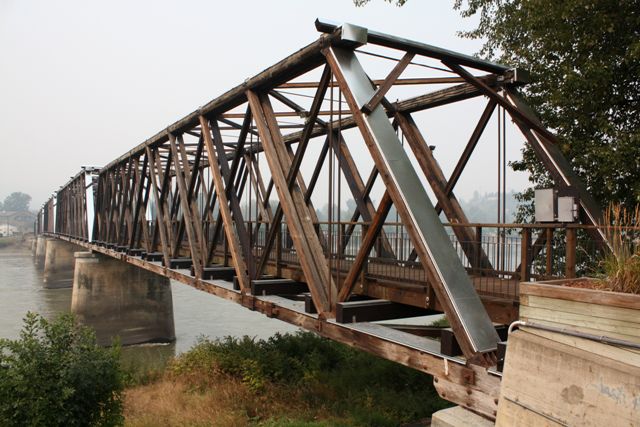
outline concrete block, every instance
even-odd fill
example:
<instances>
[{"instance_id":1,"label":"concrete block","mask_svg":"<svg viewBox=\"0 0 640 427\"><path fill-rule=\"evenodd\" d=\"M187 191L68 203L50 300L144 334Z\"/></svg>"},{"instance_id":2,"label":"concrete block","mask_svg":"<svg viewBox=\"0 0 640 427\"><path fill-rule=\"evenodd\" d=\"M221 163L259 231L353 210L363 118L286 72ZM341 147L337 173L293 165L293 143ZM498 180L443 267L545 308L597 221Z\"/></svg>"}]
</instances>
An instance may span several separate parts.
<instances>
[{"instance_id":1,"label":"concrete block","mask_svg":"<svg viewBox=\"0 0 640 427\"><path fill-rule=\"evenodd\" d=\"M433 413L431 424L432 427L493 427L495 423L460 406L455 406L455 407L444 409Z\"/></svg>"},{"instance_id":2,"label":"concrete block","mask_svg":"<svg viewBox=\"0 0 640 427\"><path fill-rule=\"evenodd\" d=\"M82 249L78 246L65 241L53 238L46 238L44 273L43 279L45 288L67 288L72 287L75 261L74 253Z\"/></svg>"},{"instance_id":3,"label":"concrete block","mask_svg":"<svg viewBox=\"0 0 640 427\"><path fill-rule=\"evenodd\" d=\"M119 336L122 345L127 345L151 342L169 342L175 340L175 333L172 302L172 294L169 279L123 261L99 254L93 254L89 252L77 252L72 297L72 310L83 324L93 327L96 331L98 342L103 345L109 345L114 337Z\"/></svg>"}]
</instances>

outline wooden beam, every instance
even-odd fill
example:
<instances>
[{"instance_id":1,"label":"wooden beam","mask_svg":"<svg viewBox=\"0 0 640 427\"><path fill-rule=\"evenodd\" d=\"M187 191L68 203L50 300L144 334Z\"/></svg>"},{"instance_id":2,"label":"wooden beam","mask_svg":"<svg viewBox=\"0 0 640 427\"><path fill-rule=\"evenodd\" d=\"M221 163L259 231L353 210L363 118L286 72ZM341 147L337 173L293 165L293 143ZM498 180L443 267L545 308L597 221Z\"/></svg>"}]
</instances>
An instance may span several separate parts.
<instances>
[{"instance_id":1,"label":"wooden beam","mask_svg":"<svg viewBox=\"0 0 640 427\"><path fill-rule=\"evenodd\" d=\"M454 194L452 193L446 194L446 187L447 183L444 174L427 143L424 139L411 115L403 113L397 113L396 118L403 133L439 203L444 209L445 215L451 223L467 224L469 221ZM490 261L481 246L474 245L476 238L475 233L469 227L453 227L453 231L472 267L479 269L492 269Z\"/></svg>"},{"instance_id":2,"label":"wooden beam","mask_svg":"<svg viewBox=\"0 0 640 427\"><path fill-rule=\"evenodd\" d=\"M256 121L272 176L287 223L289 231L294 242L301 265L318 311L325 316L330 316L335 302L335 285L328 272L328 267L318 237L316 233L300 188L295 181L289 186L285 173L291 170L291 160L286 150L268 99L265 95L261 97L248 90L247 95Z\"/></svg>"},{"instance_id":3,"label":"wooden beam","mask_svg":"<svg viewBox=\"0 0 640 427\"><path fill-rule=\"evenodd\" d=\"M234 265L242 293L250 293L250 285L245 260L242 255L242 251L240 243L234 231L234 225L224 184L220 169L216 166L222 161L226 161L226 159L219 159L213 144L210 127L208 121L205 117L200 116L200 124L208 157L211 165L210 170L219 202L219 210L222 216L224 223L224 229L227 240L233 259Z\"/></svg>"},{"instance_id":4,"label":"wooden beam","mask_svg":"<svg viewBox=\"0 0 640 427\"><path fill-rule=\"evenodd\" d=\"M379 85L371 99L362 107L362 111L367 114L373 111L378 106L385 96L388 91L395 83L398 78L414 58L415 54L407 52L397 64L383 82Z\"/></svg>"},{"instance_id":5,"label":"wooden beam","mask_svg":"<svg viewBox=\"0 0 640 427\"><path fill-rule=\"evenodd\" d=\"M299 173L300 166L311 136L312 128L325 96L331 76L330 68L326 66L323 71L321 79L321 85L315 95L311 106L309 120L306 127L303 131L301 140L291 162L291 166L287 170L286 181L288 190L292 189L296 182L302 192L307 193ZM282 206L282 200L280 200L272 220L271 226L268 233L263 250L263 254L259 262L257 270L258 277L263 272L268 258L274 243L276 234L284 212ZM304 201L306 206L310 202L310 198L305 197ZM310 215L315 219L315 213L308 209ZM290 156L289 150L287 153Z\"/></svg>"},{"instance_id":6,"label":"wooden beam","mask_svg":"<svg viewBox=\"0 0 640 427\"><path fill-rule=\"evenodd\" d=\"M202 255L200 252L200 243L197 238L195 230L195 222L193 218L189 201L187 185L185 181L185 173L188 166L183 163L181 169L178 163L178 154L175 136L169 134L169 138L172 155L175 160L177 185L180 193L180 200L190 251L191 258L196 272L196 277L200 277L202 262Z\"/></svg>"},{"instance_id":7,"label":"wooden beam","mask_svg":"<svg viewBox=\"0 0 640 427\"><path fill-rule=\"evenodd\" d=\"M421 308L397 303L386 300L367 300L363 301L339 302L336 308L336 321L340 323L349 323L374 321L415 317L433 314L434 312Z\"/></svg>"},{"instance_id":8,"label":"wooden beam","mask_svg":"<svg viewBox=\"0 0 640 427\"><path fill-rule=\"evenodd\" d=\"M359 276L373 246L384 224L385 220L392 205L392 199L386 190L382 199L372 220L372 222L364 236L361 246L351 267L343 283L338 296L339 302L347 301Z\"/></svg>"},{"instance_id":9,"label":"wooden beam","mask_svg":"<svg viewBox=\"0 0 640 427\"><path fill-rule=\"evenodd\" d=\"M159 233L162 246L163 257L166 265L169 265L171 258L169 248L169 241L164 223L165 213L165 206L163 202L163 199L159 193L158 188L159 188L156 168L158 167L154 153L149 147L146 147L146 152L149 159L150 173L154 195L154 199L156 202L157 215L156 216L156 229Z\"/></svg>"}]
</instances>

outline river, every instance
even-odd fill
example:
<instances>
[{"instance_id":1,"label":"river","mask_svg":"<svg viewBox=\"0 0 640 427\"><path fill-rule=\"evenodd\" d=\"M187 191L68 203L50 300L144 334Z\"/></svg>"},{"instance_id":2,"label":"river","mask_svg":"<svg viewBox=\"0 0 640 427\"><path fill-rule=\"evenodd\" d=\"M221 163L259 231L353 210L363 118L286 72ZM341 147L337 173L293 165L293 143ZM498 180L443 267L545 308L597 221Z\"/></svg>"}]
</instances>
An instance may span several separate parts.
<instances>
[{"instance_id":1,"label":"river","mask_svg":"<svg viewBox=\"0 0 640 427\"><path fill-rule=\"evenodd\" d=\"M190 287L179 282L171 281L172 290L176 341L170 344L130 346L123 349L123 363L127 366L135 366L146 370L164 365L168 359L191 348L198 338L203 336L214 339L229 336L240 337L244 335L260 338L267 338L278 332L294 332L297 328L284 322L266 317L259 313L251 311L236 304ZM18 337L22 326L22 320L28 311L37 312L50 319L61 313L70 312L72 288L56 289L47 289L43 287L42 272L34 264L30 250L18 246L0 247L0 337L14 339Z\"/></svg>"}]
</instances>

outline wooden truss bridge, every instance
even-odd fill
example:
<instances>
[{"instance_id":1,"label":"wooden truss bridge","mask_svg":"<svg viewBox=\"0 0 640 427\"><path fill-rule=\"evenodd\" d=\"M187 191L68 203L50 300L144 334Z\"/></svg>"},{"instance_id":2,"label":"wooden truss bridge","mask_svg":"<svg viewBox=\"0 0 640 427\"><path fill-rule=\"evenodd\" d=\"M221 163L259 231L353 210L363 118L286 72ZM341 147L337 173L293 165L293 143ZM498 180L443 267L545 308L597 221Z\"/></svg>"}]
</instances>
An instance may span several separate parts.
<instances>
[{"instance_id":1,"label":"wooden truss bridge","mask_svg":"<svg viewBox=\"0 0 640 427\"><path fill-rule=\"evenodd\" d=\"M507 324L517 317L518 283L542 273L532 270L532 259L547 254L547 275L551 274L550 248L554 226L564 228L569 242L579 225L490 225L470 224L453 191L491 117L509 115L550 175L560 193L578 198L580 221L596 242L604 241L597 228L602 213L557 147L556 137L539 122L517 92L527 79L522 71L455 52L346 24L338 25L319 20L315 24L321 36L312 43L184 117L102 168L84 168L47 202L38 216L37 232L68 241L181 282L322 335L431 374L442 397L493 418L497 407L500 373L496 368L498 343L504 339L495 323ZM486 99L486 105L452 174L446 178L413 115L477 97ZM444 312L450 324L449 335L433 340L433 328L401 321L406 318ZM364 68L369 57L395 62L385 77L371 76ZM313 203L314 189L328 190L326 218L321 218ZM356 208L346 219L339 212L347 189ZM387 97L394 88L411 95L394 102ZM518 243L509 243L506 228L519 228ZM576 258L567 245L567 271L570 275ZM363 149L355 156L353 147L364 142ZM387 218L393 207L397 220ZM374 202L374 188L382 195ZM411 77L401 77L412 69Z\"/></svg>"}]
</instances>

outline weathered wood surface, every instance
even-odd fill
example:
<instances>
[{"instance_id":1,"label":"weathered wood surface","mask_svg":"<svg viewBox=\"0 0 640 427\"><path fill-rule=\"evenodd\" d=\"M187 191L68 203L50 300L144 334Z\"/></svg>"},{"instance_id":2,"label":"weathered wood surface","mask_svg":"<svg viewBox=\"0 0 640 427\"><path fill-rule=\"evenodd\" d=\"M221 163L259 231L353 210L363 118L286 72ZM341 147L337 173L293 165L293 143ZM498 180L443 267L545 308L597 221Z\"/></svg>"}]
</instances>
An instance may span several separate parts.
<instances>
[{"instance_id":1,"label":"weathered wood surface","mask_svg":"<svg viewBox=\"0 0 640 427\"><path fill-rule=\"evenodd\" d=\"M431 427L490 427L494 426L494 422L480 416L460 406L457 406L445 409L435 412L432 416Z\"/></svg>"},{"instance_id":2,"label":"weathered wood surface","mask_svg":"<svg viewBox=\"0 0 640 427\"><path fill-rule=\"evenodd\" d=\"M640 424L640 366L617 360L615 356L609 358L606 351L595 351L591 348L582 348L571 343L559 342L554 333L544 337L526 330L519 330L510 335L502 381L496 426L580 425L585 426L631 426Z\"/></svg>"},{"instance_id":3,"label":"weathered wood surface","mask_svg":"<svg viewBox=\"0 0 640 427\"><path fill-rule=\"evenodd\" d=\"M636 295L616 292L603 291L588 289L558 286L568 281L560 278L560 280L532 283L520 283L520 290L521 294L540 296L565 300L591 303L640 310L640 295ZM574 279L577 280L585 280L583 279Z\"/></svg>"},{"instance_id":4,"label":"weathered wood surface","mask_svg":"<svg viewBox=\"0 0 640 427\"><path fill-rule=\"evenodd\" d=\"M640 343L640 296L627 294L578 288L568 288L560 285L528 284L523 283L521 287L520 300L520 319L550 326L565 328L597 335L603 335Z\"/></svg>"}]
</instances>

